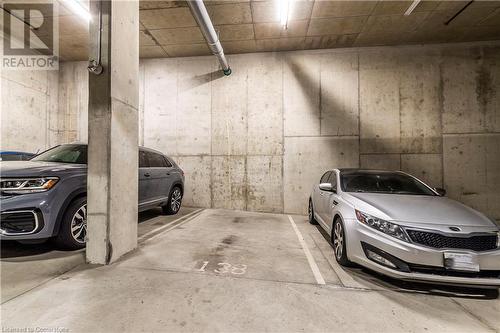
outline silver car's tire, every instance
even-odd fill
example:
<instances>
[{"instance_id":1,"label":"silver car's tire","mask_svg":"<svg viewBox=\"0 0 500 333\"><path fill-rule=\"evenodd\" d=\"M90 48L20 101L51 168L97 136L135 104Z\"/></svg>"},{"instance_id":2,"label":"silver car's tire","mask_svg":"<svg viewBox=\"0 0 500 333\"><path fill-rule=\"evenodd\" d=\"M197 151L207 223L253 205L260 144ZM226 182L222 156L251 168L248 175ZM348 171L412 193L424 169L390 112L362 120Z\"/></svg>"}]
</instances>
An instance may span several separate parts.
<instances>
[{"instance_id":1,"label":"silver car's tire","mask_svg":"<svg viewBox=\"0 0 500 333\"><path fill-rule=\"evenodd\" d=\"M333 225L332 236L332 242L334 250L336 260L340 265L345 266L350 266L353 264L348 260L347 249L345 228L341 218L337 217L334 221Z\"/></svg>"},{"instance_id":2,"label":"silver car's tire","mask_svg":"<svg viewBox=\"0 0 500 333\"><path fill-rule=\"evenodd\" d=\"M317 225L318 223L314 217L314 209L313 204L311 199L309 199L308 212L308 217L309 223L313 225Z\"/></svg>"},{"instance_id":3,"label":"silver car's tire","mask_svg":"<svg viewBox=\"0 0 500 333\"><path fill-rule=\"evenodd\" d=\"M170 193L167 204L163 206L162 207L163 212L168 215L175 215L180 210L182 202L182 198L183 194L181 188L178 186L174 186L176 187L173 187Z\"/></svg>"}]
</instances>

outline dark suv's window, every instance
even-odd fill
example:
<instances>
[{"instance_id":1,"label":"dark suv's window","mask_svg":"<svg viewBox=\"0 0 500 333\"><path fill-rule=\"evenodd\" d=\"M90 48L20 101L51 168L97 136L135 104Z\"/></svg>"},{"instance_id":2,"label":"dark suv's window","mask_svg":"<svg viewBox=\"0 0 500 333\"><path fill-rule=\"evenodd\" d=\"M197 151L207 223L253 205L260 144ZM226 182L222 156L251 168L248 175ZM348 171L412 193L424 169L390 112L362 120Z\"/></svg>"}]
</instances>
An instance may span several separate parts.
<instances>
[{"instance_id":1,"label":"dark suv's window","mask_svg":"<svg viewBox=\"0 0 500 333\"><path fill-rule=\"evenodd\" d=\"M148 158L149 163L149 167L167 167L167 164L163 156L159 154L151 152L146 152L146 154Z\"/></svg>"},{"instance_id":2,"label":"dark suv's window","mask_svg":"<svg viewBox=\"0 0 500 333\"><path fill-rule=\"evenodd\" d=\"M139 168L144 168L149 167L148 158L147 160L146 152L141 150L139 150Z\"/></svg>"},{"instance_id":3,"label":"dark suv's window","mask_svg":"<svg viewBox=\"0 0 500 333\"><path fill-rule=\"evenodd\" d=\"M165 161L167 167L172 167L173 166L172 163L167 159L169 158L164 157Z\"/></svg>"}]
</instances>

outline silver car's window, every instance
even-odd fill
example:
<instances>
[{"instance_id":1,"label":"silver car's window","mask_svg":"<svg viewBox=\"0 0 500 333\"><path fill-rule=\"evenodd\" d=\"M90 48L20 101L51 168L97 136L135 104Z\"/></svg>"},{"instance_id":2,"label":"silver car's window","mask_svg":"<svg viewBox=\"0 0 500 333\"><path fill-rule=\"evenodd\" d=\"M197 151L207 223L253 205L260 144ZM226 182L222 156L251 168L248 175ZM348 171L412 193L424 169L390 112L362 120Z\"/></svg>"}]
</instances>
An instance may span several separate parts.
<instances>
[{"instance_id":1,"label":"silver car's window","mask_svg":"<svg viewBox=\"0 0 500 333\"><path fill-rule=\"evenodd\" d=\"M320 180L320 183L326 183L331 172L332 171L328 171L324 173Z\"/></svg>"},{"instance_id":2,"label":"silver car's window","mask_svg":"<svg viewBox=\"0 0 500 333\"><path fill-rule=\"evenodd\" d=\"M429 195L434 196L436 194L426 186L414 178L404 174L399 173L383 172L379 173L371 172L354 172L352 173L341 174L341 182L342 190L346 192L361 192L376 193L397 194L420 195Z\"/></svg>"},{"instance_id":3,"label":"silver car's window","mask_svg":"<svg viewBox=\"0 0 500 333\"><path fill-rule=\"evenodd\" d=\"M336 172L331 172L331 174L330 174L327 182L332 184L332 188L337 189L337 181Z\"/></svg>"},{"instance_id":4,"label":"silver car's window","mask_svg":"<svg viewBox=\"0 0 500 333\"><path fill-rule=\"evenodd\" d=\"M69 145L63 145L57 146L42 153L30 160L34 161L55 162L65 163L87 164L87 146L85 145L67 144Z\"/></svg>"}]
</instances>

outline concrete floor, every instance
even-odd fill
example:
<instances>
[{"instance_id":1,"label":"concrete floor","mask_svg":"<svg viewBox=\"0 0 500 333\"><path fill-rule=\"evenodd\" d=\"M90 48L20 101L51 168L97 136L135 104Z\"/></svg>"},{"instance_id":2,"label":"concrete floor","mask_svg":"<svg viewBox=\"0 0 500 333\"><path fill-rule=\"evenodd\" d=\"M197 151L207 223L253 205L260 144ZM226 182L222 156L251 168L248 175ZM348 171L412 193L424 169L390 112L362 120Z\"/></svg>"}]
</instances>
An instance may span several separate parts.
<instances>
[{"instance_id":1,"label":"concrete floor","mask_svg":"<svg viewBox=\"0 0 500 333\"><path fill-rule=\"evenodd\" d=\"M140 247L111 266L94 266L83 264L83 252L72 253L52 251L24 256L23 251L12 247L6 252L2 244L2 328L66 328L72 331L242 331L250 332L273 331L379 331L500 332L500 300L497 292L401 283L387 279L358 268L345 270L336 264L331 246L319 229L308 224L305 217L258 213L223 210L184 210L181 217L165 217L152 212L141 215L142 222L139 226ZM302 235L307 249L301 245L297 232Z\"/></svg>"}]
</instances>

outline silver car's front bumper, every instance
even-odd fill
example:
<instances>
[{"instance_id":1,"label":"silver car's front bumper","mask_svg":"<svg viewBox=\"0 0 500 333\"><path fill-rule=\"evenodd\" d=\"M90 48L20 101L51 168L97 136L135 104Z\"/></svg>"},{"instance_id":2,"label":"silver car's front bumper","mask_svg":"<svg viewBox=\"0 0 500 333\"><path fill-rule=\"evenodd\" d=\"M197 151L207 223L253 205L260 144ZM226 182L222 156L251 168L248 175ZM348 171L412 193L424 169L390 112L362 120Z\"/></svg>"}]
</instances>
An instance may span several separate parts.
<instances>
[{"instance_id":1,"label":"silver car's front bumper","mask_svg":"<svg viewBox=\"0 0 500 333\"><path fill-rule=\"evenodd\" d=\"M437 271L444 268L444 250L433 249L415 244L403 242L374 230L367 226L361 224L354 220L344 221L347 232L347 252L350 260L379 273L395 278L399 279L442 284L464 285L481 287L479 286L500 286L500 278L496 277L480 277L487 274L477 274L477 276L465 276L468 274L455 274L426 273L414 271L407 272L387 267L367 258L362 243L368 244L387 253L408 264L430 267L435 267ZM469 252L473 253L477 256L481 273L490 273L487 271L500 271L500 249L490 251L478 252L463 250L454 250L454 252Z\"/></svg>"}]
</instances>

